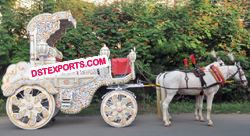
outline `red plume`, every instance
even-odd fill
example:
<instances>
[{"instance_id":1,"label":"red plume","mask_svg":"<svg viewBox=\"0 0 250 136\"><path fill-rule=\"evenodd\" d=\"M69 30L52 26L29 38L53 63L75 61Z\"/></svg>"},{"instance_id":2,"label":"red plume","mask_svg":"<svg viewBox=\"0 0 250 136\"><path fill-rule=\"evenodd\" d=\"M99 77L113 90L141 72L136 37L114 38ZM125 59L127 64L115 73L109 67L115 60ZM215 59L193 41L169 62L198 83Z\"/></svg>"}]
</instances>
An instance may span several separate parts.
<instances>
[{"instance_id":1,"label":"red plume","mask_svg":"<svg viewBox=\"0 0 250 136\"><path fill-rule=\"evenodd\" d=\"M184 62L184 63L187 68L188 64L187 59L185 57Z\"/></svg>"},{"instance_id":2,"label":"red plume","mask_svg":"<svg viewBox=\"0 0 250 136\"><path fill-rule=\"evenodd\" d=\"M196 63L195 62L194 54L192 54L191 56L190 54L190 58L195 66Z\"/></svg>"}]
</instances>

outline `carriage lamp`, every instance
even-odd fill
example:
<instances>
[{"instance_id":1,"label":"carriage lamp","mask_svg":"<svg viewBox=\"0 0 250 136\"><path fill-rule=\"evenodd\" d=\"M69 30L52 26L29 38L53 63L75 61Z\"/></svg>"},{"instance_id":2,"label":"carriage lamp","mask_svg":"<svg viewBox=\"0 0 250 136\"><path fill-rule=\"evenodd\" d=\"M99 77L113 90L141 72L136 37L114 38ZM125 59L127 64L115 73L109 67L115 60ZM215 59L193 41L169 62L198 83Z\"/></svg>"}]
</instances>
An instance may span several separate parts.
<instances>
[{"instance_id":1,"label":"carriage lamp","mask_svg":"<svg viewBox=\"0 0 250 136\"><path fill-rule=\"evenodd\" d=\"M129 53L128 58L132 61L130 62L134 63L136 59L136 54L131 48L131 52Z\"/></svg>"},{"instance_id":2,"label":"carriage lamp","mask_svg":"<svg viewBox=\"0 0 250 136\"><path fill-rule=\"evenodd\" d=\"M106 55L109 59L110 54L110 50L109 49L106 45L105 43L104 45L101 49L100 51L100 55Z\"/></svg>"}]
</instances>

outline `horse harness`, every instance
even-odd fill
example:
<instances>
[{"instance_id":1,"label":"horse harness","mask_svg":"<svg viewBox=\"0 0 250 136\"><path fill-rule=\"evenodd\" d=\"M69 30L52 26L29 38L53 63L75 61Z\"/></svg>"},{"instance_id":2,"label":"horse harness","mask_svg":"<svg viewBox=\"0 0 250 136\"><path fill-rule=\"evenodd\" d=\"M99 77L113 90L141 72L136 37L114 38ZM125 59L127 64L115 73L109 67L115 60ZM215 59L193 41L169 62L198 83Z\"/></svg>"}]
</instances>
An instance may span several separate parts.
<instances>
[{"instance_id":1,"label":"horse harness","mask_svg":"<svg viewBox=\"0 0 250 136\"><path fill-rule=\"evenodd\" d=\"M196 77L199 77L201 85L201 90L200 95L203 95L204 93L203 88L204 86L207 87L207 85L203 77L204 75L205 77L205 73L202 68L195 68L195 70L193 72ZM187 75L188 72L185 72L185 77L186 85L186 89L190 89L188 87L188 81L189 79Z\"/></svg>"},{"instance_id":2,"label":"horse harness","mask_svg":"<svg viewBox=\"0 0 250 136\"><path fill-rule=\"evenodd\" d=\"M186 76L185 75L186 87L184 88L170 88L158 85L156 85L154 86L166 89L201 89L201 93L199 94L204 93L203 90L204 89L206 89L212 87L216 85L221 85L221 84L223 81L224 80L216 80L218 81L208 86L206 85L205 84L206 83L202 83L203 81L201 81L201 85L203 84L203 86L202 87L188 87L188 83L189 77L188 79L187 73L189 73L192 71L182 71L180 70L178 71L185 72ZM248 80L242 80L242 77L240 77L244 75L244 72L242 71L240 71L240 67L236 65L237 67L237 72L232 75L231 77L234 77L238 72L242 74L239 74L240 80L242 81L239 81L243 83ZM168 73L169 72L167 72L163 73L160 74L163 75L163 80L165 77ZM218 68L216 68L217 72L215 73L218 73L220 76L220 74L222 75ZM229 71L229 77L230 75L230 69ZM211 68L213 65L209 68L211 69ZM220 78L224 78L223 76ZM204 80L203 77L201 78ZM225 82L223 84L224 86ZM206 86L204 88L204 85Z\"/></svg>"},{"instance_id":3,"label":"horse harness","mask_svg":"<svg viewBox=\"0 0 250 136\"><path fill-rule=\"evenodd\" d=\"M241 81L239 82L243 83L247 81L248 80L242 80L242 77L240 76L244 76L244 71L240 71L240 67L237 65L236 64L237 68L237 72L231 76L233 77L238 73L239 73L239 77ZM230 76L230 73L229 74Z\"/></svg>"}]
</instances>

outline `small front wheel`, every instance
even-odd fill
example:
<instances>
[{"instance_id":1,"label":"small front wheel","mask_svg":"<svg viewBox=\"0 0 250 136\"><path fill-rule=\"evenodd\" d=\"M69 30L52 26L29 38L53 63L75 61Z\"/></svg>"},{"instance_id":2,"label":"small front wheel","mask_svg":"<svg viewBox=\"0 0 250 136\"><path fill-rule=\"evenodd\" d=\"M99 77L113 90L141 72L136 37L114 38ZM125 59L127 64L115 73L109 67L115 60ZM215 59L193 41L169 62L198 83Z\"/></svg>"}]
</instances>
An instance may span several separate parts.
<instances>
[{"instance_id":1,"label":"small front wheel","mask_svg":"<svg viewBox=\"0 0 250 136\"><path fill-rule=\"evenodd\" d=\"M7 100L6 107L7 113L11 121L17 126L23 129L37 129L47 124L53 116L55 108L55 104L54 97L50 94L43 88L39 86L35 85L31 86L24 86L18 89L15 94L14 94L10 97Z\"/></svg>"},{"instance_id":2,"label":"small front wheel","mask_svg":"<svg viewBox=\"0 0 250 136\"><path fill-rule=\"evenodd\" d=\"M102 102L101 107L101 114L104 120L110 125L114 127L124 127L130 125L134 120L137 114L138 109L136 100L135 99L129 92L125 91L113 91L105 96Z\"/></svg>"}]
</instances>

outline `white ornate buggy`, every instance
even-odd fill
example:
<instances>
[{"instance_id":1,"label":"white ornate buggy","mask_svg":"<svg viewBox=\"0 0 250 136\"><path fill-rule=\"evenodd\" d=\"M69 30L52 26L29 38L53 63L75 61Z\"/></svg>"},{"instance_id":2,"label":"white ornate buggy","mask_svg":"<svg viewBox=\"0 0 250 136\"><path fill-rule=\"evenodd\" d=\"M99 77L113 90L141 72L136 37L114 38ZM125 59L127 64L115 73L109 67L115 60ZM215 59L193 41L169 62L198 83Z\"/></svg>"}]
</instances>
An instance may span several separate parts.
<instances>
[{"instance_id":1,"label":"white ornate buggy","mask_svg":"<svg viewBox=\"0 0 250 136\"><path fill-rule=\"evenodd\" d=\"M109 67L81 71L58 75L48 78L42 78L33 80L29 78L28 70L30 68L48 64L53 64L61 61L63 57L62 53L53 45L66 34L66 27L72 26L76 28L76 22L69 11L63 11L52 14L46 13L35 16L28 24L27 29L30 39L30 62L20 62L16 64L13 64L8 67L4 76L3 77L3 83L1 87L3 91L3 95L7 97L6 110L11 121L17 126L24 129L36 129L44 126L60 111L69 114L75 114L79 112L84 108L89 106L95 93L99 87L113 85L107 88L113 90L104 95L101 107L101 115L108 124L115 127L123 127L128 125L133 122L137 114L137 105L134 94L126 89L130 86L126 83L135 78L134 63L136 56L135 52L131 51L128 56L130 63L131 73L119 78L113 78L111 74L111 61L108 60ZM100 51L100 55L105 55L109 58L109 50L107 47L103 47Z\"/></svg>"}]
</instances>

